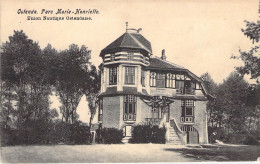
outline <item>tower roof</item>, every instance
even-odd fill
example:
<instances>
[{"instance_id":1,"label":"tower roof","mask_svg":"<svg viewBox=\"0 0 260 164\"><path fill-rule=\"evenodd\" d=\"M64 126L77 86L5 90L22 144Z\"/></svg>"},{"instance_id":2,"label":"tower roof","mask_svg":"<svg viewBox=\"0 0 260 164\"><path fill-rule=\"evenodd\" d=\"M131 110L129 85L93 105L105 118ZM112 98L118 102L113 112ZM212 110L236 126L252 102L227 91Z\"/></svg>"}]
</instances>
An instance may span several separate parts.
<instances>
[{"instance_id":1,"label":"tower roof","mask_svg":"<svg viewBox=\"0 0 260 164\"><path fill-rule=\"evenodd\" d=\"M126 32L117 39L110 44L101 51L100 56L103 56L106 51L107 51L119 48L126 48L139 49L144 50L149 53L152 54L152 50L150 42L139 33L130 33Z\"/></svg>"}]
</instances>

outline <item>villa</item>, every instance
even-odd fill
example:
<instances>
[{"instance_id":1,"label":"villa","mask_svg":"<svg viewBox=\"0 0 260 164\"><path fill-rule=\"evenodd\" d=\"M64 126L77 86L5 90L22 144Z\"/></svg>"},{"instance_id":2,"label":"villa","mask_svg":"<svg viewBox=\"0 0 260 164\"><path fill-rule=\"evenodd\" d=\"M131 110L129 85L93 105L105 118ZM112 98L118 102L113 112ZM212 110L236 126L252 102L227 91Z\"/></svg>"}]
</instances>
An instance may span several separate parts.
<instances>
[{"instance_id":1,"label":"villa","mask_svg":"<svg viewBox=\"0 0 260 164\"><path fill-rule=\"evenodd\" d=\"M133 125L146 123L156 125L164 125L167 129L166 135L167 143L178 144L204 144L208 143L207 119L206 104L210 97L201 79L186 68L170 62L166 60L165 50L162 50L161 57L153 57L151 43L140 34L140 29L136 30L127 28L125 33L102 50L100 56L103 60L103 68L101 78L101 91L99 97L99 108L98 119L102 127L123 129L124 133L125 139L130 139Z\"/></svg>"}]
</instances>

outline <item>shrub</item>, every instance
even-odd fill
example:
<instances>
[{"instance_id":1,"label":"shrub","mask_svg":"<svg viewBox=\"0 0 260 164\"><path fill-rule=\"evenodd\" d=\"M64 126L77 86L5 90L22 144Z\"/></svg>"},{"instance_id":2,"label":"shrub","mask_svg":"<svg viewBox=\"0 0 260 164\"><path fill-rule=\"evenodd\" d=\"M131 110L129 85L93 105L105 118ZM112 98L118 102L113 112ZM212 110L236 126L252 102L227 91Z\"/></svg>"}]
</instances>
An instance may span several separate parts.
<instances>
[{"instance_id":1,"label":"shrub","mask_svg":"<svg viewBox=\"0 0 260 164\"><path fill-rule=\"evenodd\" d=\"M27 121L20 125L15 129L11 129L7 127L5 128L1 127L1 146L14 145L22 145L45 144L57 144L61 143L68 144L82 144L89 143L89 139L90 135L89 130L89 126L81 122L76 122L73 124L66 123L61 121L52 122L48 122L41 120L34 120L32 121Z\"/></svg>"},{"instance_id":2,"label":"shrub","mask_svg":"<svg viewBox=\"0 0 260 164\"><path fill-rule=\"evenodd\" d=\"M121 143L123 138L123 131L121 130L119 130L115 128L104 128L102 129L97 129L96 132L97 136L96 141L97 143L114 144Z\"/></svg>"},{"instance_id":3,"label":"shrub","mask_svg":"<svg viewBox=\"0 0 260 164\"><path fill-rule=\"evenodd\" d=\"M154 126L150 125L137 125L133 127L132 133L132 137L129 141L129 142L134 143L165 143L166 141L165 135L166 133L166 129L165 127L159 128L159 126L155 125Z\"/></svg>"},{"instance_id":4,"label":"shrub","mask_svg":"<svg viewBox=\"0 0 260 164\"><path fill-rule=\"evenodd\" d=\"M70 139L71 143L76 144L80 144L89 143L89 139L90 135L89 130L89 126L86 125L81 122L77 122L73 124L72 124L70 129L71 131L71 137Z\"/></svg>"}]
</instances>

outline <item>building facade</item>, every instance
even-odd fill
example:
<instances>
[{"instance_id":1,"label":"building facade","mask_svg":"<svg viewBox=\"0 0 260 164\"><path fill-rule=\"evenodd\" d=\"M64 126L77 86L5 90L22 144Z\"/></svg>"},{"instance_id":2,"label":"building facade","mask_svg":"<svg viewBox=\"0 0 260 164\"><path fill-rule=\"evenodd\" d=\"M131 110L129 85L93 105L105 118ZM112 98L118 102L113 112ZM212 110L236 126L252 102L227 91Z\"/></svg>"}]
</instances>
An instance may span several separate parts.
<instances>
[{"instance_id":1,"label":"building facade","mask_svg":"<svg viewBox=\"0 0 260 164\"><path fill-rule=\"evenodd\" d=\"M132 126L139 124L143 124L147 123L161 126L164 125L167 129L166 136L167 142L177 144L197 144L208 143L207 120L206 106L209 96L205 88L201 79L185 68L167 61L164 49L160 57L152 57L152 50L150 42L141 35L138 30L133 30L127 29L125 33L101 51L100 56L103 60L103 67L101 79L101 91L99 97L99 113L98 111L99 122L103 127L123 129L125 138L131 137Z\"/></svg>"}]
</instances>

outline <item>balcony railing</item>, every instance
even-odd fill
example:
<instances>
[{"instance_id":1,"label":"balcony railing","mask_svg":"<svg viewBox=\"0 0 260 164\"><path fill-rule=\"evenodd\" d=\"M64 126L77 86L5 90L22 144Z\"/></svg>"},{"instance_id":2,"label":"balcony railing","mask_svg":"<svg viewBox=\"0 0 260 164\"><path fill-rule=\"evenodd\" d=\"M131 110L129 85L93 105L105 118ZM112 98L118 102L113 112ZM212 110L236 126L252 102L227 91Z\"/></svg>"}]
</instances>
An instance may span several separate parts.
<instances>
[{"instance_id":1,"label":"balcony railing","mask_svg":"<svg viewBox=\"0 0 260 164\"><path fill-rule=\"evenodd\" d=\"M152 125L160 125L162 119L160 118L144 118L146 119L146 123Z\"/></svg>"},{"instance_id":2,"label":"balcony railing","mask_svg":"<svg viewBox=\"0 0 260 164\"><path fill-rule=\"evenodd\" d=\"M194 123L194 116L188 116L184 117L181 117L181 122L184 123Z\"/></svg>"},{"instance_id":3,"label":"balcony railing","mask_svg":"<svg viewBox=\"0 0 260 164\"><path fill-rule=\"evenodd\" d=\"M136 114L124 114L124 118L123 116L124 121L136 121Z\"/></svg>"},{"instance_id":4,"label":"balcony railing","mask_svg":"<svg viewBox=\"0 0 260 164\"><path fill-rule=\"evenodd\" d=\"M176 90L176 94L190 94L194 95L195 94L195 90L194 89L184 88L179 88L177 89Z\"/></svg>"}]
</instances>

